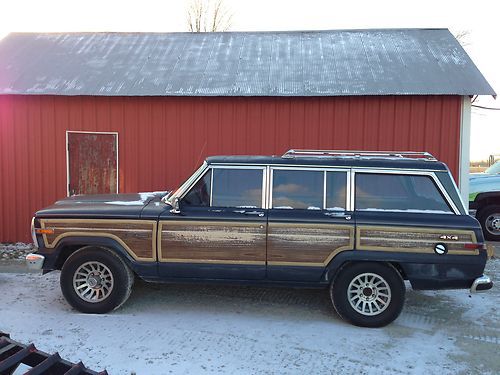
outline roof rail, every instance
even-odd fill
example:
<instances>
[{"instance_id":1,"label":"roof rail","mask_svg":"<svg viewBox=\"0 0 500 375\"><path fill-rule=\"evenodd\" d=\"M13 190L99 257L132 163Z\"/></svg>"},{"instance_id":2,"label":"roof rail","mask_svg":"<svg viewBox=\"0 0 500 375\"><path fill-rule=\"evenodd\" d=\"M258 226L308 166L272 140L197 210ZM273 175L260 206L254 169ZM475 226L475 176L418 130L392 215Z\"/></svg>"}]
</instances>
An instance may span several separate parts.
<instances>
[{"instance_id":1,"label":"roof rail","mask_svg":"<svg viewBox=\"0 0 500 375\"><path fill-rule=\"evenodd\" d=\"M378 151L344 150L324 150L302 149L291 149L281 156L284 158L311 157L358 157L356 158L369 157L394 158L406 158L423 159L429 161L436 161L437 159L431 154L427 152L399 151Z\"/></svg>"}]
</instances>

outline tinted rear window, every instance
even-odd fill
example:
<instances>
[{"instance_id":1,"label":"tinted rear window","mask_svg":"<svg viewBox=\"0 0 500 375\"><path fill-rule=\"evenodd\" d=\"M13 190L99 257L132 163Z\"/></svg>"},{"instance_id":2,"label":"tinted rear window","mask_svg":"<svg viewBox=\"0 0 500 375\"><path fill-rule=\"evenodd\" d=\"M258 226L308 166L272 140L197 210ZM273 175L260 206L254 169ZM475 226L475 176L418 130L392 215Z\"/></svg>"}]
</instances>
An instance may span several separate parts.
<instances>
[{"instance_id":1,"label":"tinted rear window","mask_svg":"<svg viewBox=\"0 0 500 375\"><path fill-rule=\"evenodd\" d=\"M356 189L355 204L356 210L373 211L400 211L417 212L440 213L453 213L430 176L412 175L380 174L364 173L356 173Z\"/></svg>"}]
</instances>

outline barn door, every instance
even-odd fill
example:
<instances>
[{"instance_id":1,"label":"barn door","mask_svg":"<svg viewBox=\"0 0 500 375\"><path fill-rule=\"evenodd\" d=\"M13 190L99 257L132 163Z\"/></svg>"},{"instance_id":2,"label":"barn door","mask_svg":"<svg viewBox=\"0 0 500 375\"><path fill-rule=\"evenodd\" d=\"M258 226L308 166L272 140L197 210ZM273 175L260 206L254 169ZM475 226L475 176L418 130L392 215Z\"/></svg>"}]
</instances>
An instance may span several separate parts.
<instances>
[{"instance_id":1,"label":"barn door","mask_svg":"<svg viewBox=\"0 0 500 375\"><path fill-rule=\"evenodd\" d=\"M67 131L67 138L68 187L68 195L83 194L97 194L118 193L117 174L117 163L118 135L115 133L95 133L73 132Z\"/></svg>"}]
</instances>

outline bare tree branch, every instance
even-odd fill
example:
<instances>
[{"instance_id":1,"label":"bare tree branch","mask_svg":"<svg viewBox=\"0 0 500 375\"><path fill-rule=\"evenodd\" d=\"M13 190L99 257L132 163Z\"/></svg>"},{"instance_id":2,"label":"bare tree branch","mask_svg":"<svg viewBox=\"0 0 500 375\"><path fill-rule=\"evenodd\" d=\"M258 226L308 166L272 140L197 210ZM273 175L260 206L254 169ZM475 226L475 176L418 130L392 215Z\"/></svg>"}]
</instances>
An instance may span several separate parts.
<instances>
[{"instance_id":1,"label":"bare tree branch","mask_svg":"<svg viewBox=\"0 0 500 375\"><path fill-rule=\"evenodd\" d=\"M462 46L463 47L470 45L470 30L461 30L454 33L454 36L457 40Z\"/></svg>"},{"instance_id":2,"label":"bare tree branch","mask_svg":"<svg viewBox=\"0 0 500 375\"><path fill-rule=\"evenodd\" d=\"M226 31L231 27L232 19L232 14L225 4L224 0L189 0L187 11L187 22L189 31L194 32L207 32Z\"/></svg>"}]
</instances>

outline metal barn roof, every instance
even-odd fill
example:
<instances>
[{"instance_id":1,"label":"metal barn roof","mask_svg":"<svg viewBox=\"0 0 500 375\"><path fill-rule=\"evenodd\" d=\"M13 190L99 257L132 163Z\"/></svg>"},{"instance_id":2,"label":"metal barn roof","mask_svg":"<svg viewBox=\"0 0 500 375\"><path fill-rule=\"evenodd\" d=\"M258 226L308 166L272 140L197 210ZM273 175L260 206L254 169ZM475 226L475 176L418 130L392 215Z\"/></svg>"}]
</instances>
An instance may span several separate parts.
<instances>
[{"instance_id":1,"label":"metal barn roof","mask_svg":"<svg viewBox=\"0 0 500 375\"><path fill-rule=\"evenodd\" d=\"M262 32L186 33L12 33L0 41L0 94L86 95L103 96L336 96L359 95L495 95L494 91L457 41L447 29L382 29L378 30L341 30L319 31Z\"/></svg>"}]
</instances>

